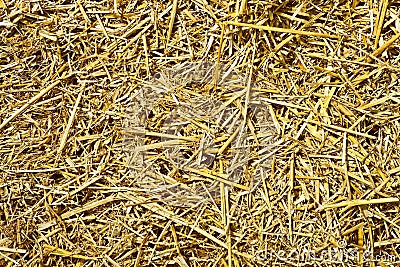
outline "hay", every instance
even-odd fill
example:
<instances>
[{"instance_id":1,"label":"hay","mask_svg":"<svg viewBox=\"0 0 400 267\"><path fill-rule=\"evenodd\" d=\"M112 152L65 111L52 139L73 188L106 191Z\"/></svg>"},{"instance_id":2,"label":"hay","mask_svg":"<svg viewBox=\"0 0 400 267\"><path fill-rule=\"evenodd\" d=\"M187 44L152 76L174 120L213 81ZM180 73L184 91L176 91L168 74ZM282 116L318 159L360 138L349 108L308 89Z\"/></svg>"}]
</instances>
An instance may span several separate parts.
<instances>
[{"instance_id":1,"label":"hay","mask_svg":"<svg viewBox=\"0 0 400 267\"><path fill-rule=\"evenodd\" d=\"M399 106L400 14L399 3L392 1L253 1L97 1L0 1L0 266L324 266L398 266L400 262L400 196ZM202 83L186 75L190 64L204 64L211 73L202 73ZM183 113L168 118L178 106ZM143 97L148 88L156 98ZM136 165L138 154L146 165Z\"/></svg>"}]
</instances>

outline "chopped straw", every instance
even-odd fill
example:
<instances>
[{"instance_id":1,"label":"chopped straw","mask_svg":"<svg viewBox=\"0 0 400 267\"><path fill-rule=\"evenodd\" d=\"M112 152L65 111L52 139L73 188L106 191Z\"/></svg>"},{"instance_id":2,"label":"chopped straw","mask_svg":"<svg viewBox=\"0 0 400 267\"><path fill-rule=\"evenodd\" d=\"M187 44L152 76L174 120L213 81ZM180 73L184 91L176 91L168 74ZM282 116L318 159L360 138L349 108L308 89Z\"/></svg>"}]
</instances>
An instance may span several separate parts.
<instances>
[{"instance_id":1,"label":"chopped straw","mask_svg":"<svg viewBox=\"0 0 400 267\"><path fill-rule=\"evenodd\" d=\"M0 266L229 266L400 266L400 9L397 1L252 1L162 0L46 1L0 0Z\"/></svg>"}]
</instances>

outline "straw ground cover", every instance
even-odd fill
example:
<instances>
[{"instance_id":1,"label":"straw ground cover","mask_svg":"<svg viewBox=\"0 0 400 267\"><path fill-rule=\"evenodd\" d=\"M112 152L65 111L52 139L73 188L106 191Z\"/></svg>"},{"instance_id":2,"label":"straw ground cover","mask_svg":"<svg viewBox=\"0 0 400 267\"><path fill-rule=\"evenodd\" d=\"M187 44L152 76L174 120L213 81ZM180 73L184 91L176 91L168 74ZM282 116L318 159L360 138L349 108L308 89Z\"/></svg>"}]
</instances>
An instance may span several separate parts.
<instances>
[{"instance_id":1,"label":"straw ground cover","mask_svg":"<svg viewBox=\"0 0 400 267\"><path fill-rule=\"evenodd\" d=\"M400 263L399 146L400 4L395 1L218 1L214 0L132 1L0 1L0 266L269 266L275 264L285 266L396 266ZM160 153L154 167L168 184L190 187L196 184L209 185L218 181L218 193L194 205L166 202L147 193L128 162L124 132L130 106L144 84L163 71L186 62L209 62L232 67L231 71L244 74L248 81L235 93L213 82L173 87L154 108L153 117L166 115L176 103L186 103L194 96L214 96L235 114L240 129L247 127L246 143L249 159L242 167L242 175L233 181L225 178L233 157L233 142L239 131L217 131L217 126L199 118L187 118L186 126L168 136L157 127L156 120L148 121L145 145L152 145L148 157ZM216 159L203 168L181 169L166 161L160 142L173 141L193 157L202 140L197 135L206 131L217 139L211 147ZM264 129L251 106L255 102L259 103L269 124ZM264 148L258 140L269 137L272 145Z\"/></svg>"}]
</instances>

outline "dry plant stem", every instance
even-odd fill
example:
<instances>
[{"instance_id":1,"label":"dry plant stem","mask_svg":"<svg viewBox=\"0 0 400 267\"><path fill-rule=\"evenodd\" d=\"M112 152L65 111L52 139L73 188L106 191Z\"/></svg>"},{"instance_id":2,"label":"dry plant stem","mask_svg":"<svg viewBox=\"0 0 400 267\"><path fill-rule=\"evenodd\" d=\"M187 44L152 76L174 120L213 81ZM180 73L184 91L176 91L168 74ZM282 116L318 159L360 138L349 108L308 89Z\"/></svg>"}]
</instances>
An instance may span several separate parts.
<instances>
[{"instance_id":1,"label":"dry plant stem","mask_svg":"<svg viewBox=\"0 0 400 267\"><path fill-rule=\"evenodd\" d=\"M63 132L63 135L60 142L60 145L57 152L57 156L60 156L67 141L67 140L69 133L74 121L76 112L77 112L77 109L82 97L82 91L80 91L77 98L74 106L70 116L67 124Z\"/></svg>"},{"instance_id":2,"label":"dry plant stem","mask_svg":"<svg viewBox=\"0 0 400 267\"><path fill-rule=\"evenodd\" d=\"M339 37L340 36L313 32L297 30L289 29L274 27L259 25L244 23L235 22L231 21L227 21L226 24L231 25L245 27L275 32L288 33L289 33L301 35L313 36L325 38L329 38L338 39Z\"/></svg>"},{"instance_id":3,"label":"dry plant stem","mask_svg":"<svg viewBox=\"0 0 400 267\"><path fill-rule=\"evenodd\" d=\"M4 127L18 116L28 109L28 108L40 99L47 93L59 84L62 81L58 80L39 92L40 93L36 95L32 98L25 104L14 112L10 117L3 121L0 125L0 129L1 131Z\"/></svg>"}]
</instances>

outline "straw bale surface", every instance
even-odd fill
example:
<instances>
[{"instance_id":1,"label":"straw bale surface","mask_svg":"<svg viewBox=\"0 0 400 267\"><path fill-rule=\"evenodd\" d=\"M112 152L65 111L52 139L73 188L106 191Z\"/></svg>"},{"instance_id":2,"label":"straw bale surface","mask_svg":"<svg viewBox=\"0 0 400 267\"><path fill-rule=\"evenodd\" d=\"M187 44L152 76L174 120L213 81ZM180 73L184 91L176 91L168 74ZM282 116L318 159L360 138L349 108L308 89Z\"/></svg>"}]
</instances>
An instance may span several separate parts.
<instances>
[{"instance_id":1,"label":"straw bale surface","mask_svg":"<svg viewBox=\"0 0 400 267\"><path fill-rule=\"evenodd\" d=\"M151 1L104 0L48 1L0 0L0 266L356 266L399 266L400 262L400 139L400 63L400 3L396 1L330 1L192 0ZM201 82L187 76L167 76L173 71L188 70L186 64L199 63L214 70ZM145 88L163 88L163 92L154 98L139 93ZM147 113L140 113L135 107L149 108L145 101L155 99ZM182 108L179 116L171 117L173 109L189 106L198 109ZM144 164L137 166L136 155L143 152ZM144 126L139 135L135 126Z\"/></svg>"}]
</instances>

